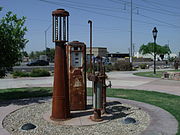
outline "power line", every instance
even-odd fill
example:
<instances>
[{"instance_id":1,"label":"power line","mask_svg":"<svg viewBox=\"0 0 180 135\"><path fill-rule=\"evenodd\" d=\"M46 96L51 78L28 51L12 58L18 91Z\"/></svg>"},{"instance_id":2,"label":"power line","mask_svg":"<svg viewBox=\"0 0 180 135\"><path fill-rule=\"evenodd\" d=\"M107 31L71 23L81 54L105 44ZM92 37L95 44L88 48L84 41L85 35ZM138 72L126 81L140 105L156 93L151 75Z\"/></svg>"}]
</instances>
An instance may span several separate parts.
<instances>
[{"instance_id":1,"label":"power line","mask_svg":"<svg viewBox=\"0 0 180 135\"><path fill-rule=\"evenodd\" d=\"M40 1L55 5L61 5L75 9L88 12L97 14L106 16L110 16L116 18L128 20L128 18L124 17L117 16L103 13L98 12L89 10L87 9L85 9L77 7L71 6L61 2L54 2L46 0L38 0Z\"/></svg>"},{"instance_id":2,"label":"power line","mask_svg":"<svg viewBox=\"0 0 180 135\"><path fill-rule=\"evenodd\" d=\"M112 12L118 12L119 10L119 8L111 7L103 6L99 5L98 7L96 4L96 6L93 4L86 4L88 3L85 4L81 3L68 0L61 2L58 1L58 2L46 0L40 0L38 1L46 2L52 4L59 4L69 7L79 9L81 10L79 7L84 8L86 8L82 10L85 10L88 8L96 9L97 10L101 10L109 12L109 11Z\"/></svg>"},{"instance_id":3,"label":"power line","mask_svg":"<svg viewBox=\"0 0 180 135\"><path fill-rule=\"evenodd\" d=\"M151 17L145 15L139 14L139 15L149 19L157 21L161 23L163 23L175 28L180 28L180 26L179 26L165 22L161 20Z\"/></svg>"},{"instance_id":4,"label":"power line","mask_svg":"<svg viewBox=\"0 0 180 135\"><path fill-rule=\"evenodd\" d=\"M107 6L109 7L102 5L104 6L90 3L81 2L77 2L76 0L76 2L68 0L65 0L67 1L63 1L70 4L72 3L77 4L79 4L83 6L86 5L87 6L91 6L99 8L113 9L120 9L118 8L113 7L111 6L112 7ZM80 5L78 5L78 6L79 6Z\"/></svg>"},{"instance_id":5,"label":"power line","mask_svg":"<svg viewBox=\"0 0 180 135\"><path fill-rule=\"evenodd\" d=\"M149 9L154 9L154 10L163 11L167 13L172 13L172 15L175 15L180 16L180 13L174 12L171 11L173 10L169 10L157 7L157 8L154 7L156 6L150 7L139 4L134 3L134 4L142 7L142 6ZM151 5L152 3L154 1L151 1ZM157 4L155 5L157 6ZM155 12L157 11L153 11ZM167 7L166 6L166 8L167 8Z\"/></svg>"},{"instance_id":6,"label":"power line","mask_svg":"<svg viewBox=\"0 0 180 135\"><path fill-rule=\"evenodd\" d=\"M88 6L83 6L83 8L79 8L79 5L78 7L76 6L72 6L72 4L70 5L65 3L59 2L55 2L47 0L40 0L38 1L44 2L55 5L59 5L69 7L74 9L83 11L92 13L101 15L108 16L118 19L129 20L129 18L123 17L121 16L117 16L104 13L98 12L93 10L92 12L92 10L88 10L87 7ZM154 24L155 23L150 23L143 21L137 20L133 20L140 23L150 24ZM162 25L160 26L169 26L169 24L167 25L168 24L165 22L160 22L166 24L166 25ZM105 9L100 9L103 10ZM106 9L105 11L107 11ZM157 24L159 25L161 24ZM174 28L174 25L173 26Z\"/></svg>"},{"instance_id":7,"label":"power line","mask_svg":"<svg viewBox=\"0 0 180 135\"><path fill-rule=\"evenodd\" d=\"M133 5L137 6L142 9L148 11L155 13L164 14L162 15L166 14L164 15L175 16L180 17L180 13L173 12L169 10L163 9L161 7L161 10L158 6L158 8L153 7L155 6L151 7L146 6L139 4L133 3ZM121 4L125 4L125 3L130 5L130 2L128 2L124 0L110 0L110 1Z\"/></svg>"},{"instance_id":8,"label":"power line","mask_svg":"<svg viewBox=\"0 0 180 135\"><path fill-rule=\"evenodd\" d=\"M146 7L141 6L140 8L147 11L155 13L158 13L164 15L172 16L176 17L180 17L180 14L173 12L171 12L171 11L158 8Z\"/></svg>"},{"instance_id":9,"label":"power line","mask_svg":"<svg viewBox=\"0 0 180 135\"><path fill-rule=\"evenodd\" d=\"M140 16L142 16L146 18L151 18L151 19L156 21L167 25L173 27L180 28L180 26L179 26L172 24L166 22L155 18L144 15L141 14ZM123 4L125 4L125 2L129 4L131 2L127 2L123 0L113 1L115 0L110 0L110 1L118 3L121 2L120 5L123 1ZM150 11L152 10L148 10L145 8L139 7L141 8L138 7L140 9L144 9L145 10ZM153 13L154 11L152 9ZM165 14L163 13L162 13L163 15ZM131 3L134 4L135 4L135 3ZM155 13L157 13L156 11ZM136 4L136 5L137 5L138 4ZM166 13L166 15L167 15L167 14ZM137 7L136 7L136 8L137 8Z\"/></svg>"},{"instance_id":10,"label":"power line","mask_svg":"<svg viewBox=\"0 0 180 135\"><path fill-rule=\"evenodd\" d=\"M145 0L141 0L144 2L145 2L156 5L165 7L166 8L170 8L175 9L173 8L178 9L180 9L180 7L176 7L176 6L169 5L162 3L156 2L158 1L155 2L151 0L152 1ZM171 0L171 2L172 2L172 1Z\"/></svg>"}]
</instances>

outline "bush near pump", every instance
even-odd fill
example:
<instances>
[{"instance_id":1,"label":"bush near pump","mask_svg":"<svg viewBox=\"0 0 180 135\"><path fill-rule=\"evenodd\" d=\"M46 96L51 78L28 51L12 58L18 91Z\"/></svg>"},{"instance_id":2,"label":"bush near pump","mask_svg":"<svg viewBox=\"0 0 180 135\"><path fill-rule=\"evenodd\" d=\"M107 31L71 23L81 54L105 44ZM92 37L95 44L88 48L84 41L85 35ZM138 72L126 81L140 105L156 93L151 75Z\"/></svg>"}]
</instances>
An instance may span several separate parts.
<instances>
[{"instance_id":1,"label":"bush near pump","mask_svg":"<svg viewBox=\"0 0 180 135\"><path fill-rule=\"evenodd\" d=\"M33 69L31 73L30 74L31 77L39 77L50 76L50 74L47 70L41 69Z\"/></svg>"},{"instance_id":2,"label":"bush near pump","mask_svg":"<svg viewBox=\"0 0 180 135\"><path fill-rule=\"evenodd\" d=\"M108 72L112 71L113 69L113 65L109 64L111 65L105 65L105 71Z\"/></svg>"},{"instance_id":3,"label":"bush near pump","mask_svg":"<svg viewBox=\"0 0 180 135\"><path fill-rule=\"evenodd\" d=\"M119 61L115 63L113 67L113 70L122 71L132 71L133 70L132 65L130 62L124 61Z\"/></svg>"},{"instance_id":4,"label":"bush near pump","mask_svg":"<svg viewBox=\"0 0 180 135\"><path fill-rule=\"evenodd\" d=\"M41 77L50 76L50 75L49 71L42 69L34 69L30 72L26 72L18 71L13 72L13 76L14 78L19 77Z\"/></svg>"},{"instance_id":5,"label":"bush near pump","mask_svg":"<svg viewBox=\"0 0 180 135\"><path fill-rule=\"evenodd\" d=\"M111 64L105 65L105 68L106 72L115 71L133 71L133 68L131 63L126 61L119 61L114 64ZM91 72L90 71L90 65L88 64L87 63L86 68L87 73ZM96 62L93 66L93 70L96 71L97 71L97 67L98 67Z\"/></svg>"},{"instance_id":6,"label":"bush near pump","mask_svg":"<svg viewBox=\"0 0 180 135\"><path fill-rule=\"evenodd\" d=\"M19 77L29 77L30 75L28 72L16 71L14 73L13 71L13 76L14 78Z\"/></svg>"},{"instance_id":7,"label":"bush near pump","mask_svg":"<svg viewBox=\"0 0 180 135\"><path fill-rule=\"evenodd\" d=\"M143 63L145 64L141 64L138 66L142 69L146 69L147 68L147 64Z\"/></svg>"}]
</instances>

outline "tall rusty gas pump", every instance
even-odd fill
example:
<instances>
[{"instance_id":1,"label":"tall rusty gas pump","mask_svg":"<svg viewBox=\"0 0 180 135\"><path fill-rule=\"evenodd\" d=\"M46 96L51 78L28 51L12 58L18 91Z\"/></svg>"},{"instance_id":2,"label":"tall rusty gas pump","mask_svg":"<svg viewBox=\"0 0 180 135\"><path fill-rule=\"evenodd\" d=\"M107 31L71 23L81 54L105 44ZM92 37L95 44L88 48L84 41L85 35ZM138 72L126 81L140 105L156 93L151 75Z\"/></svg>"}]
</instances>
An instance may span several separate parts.
<instances>
[{"instance_id":1,"label":"tall rusty gas pump","mask_svg":"<svg viewBox=\"0 0 180 135\"><path fill-rule=\"evenodd\" d=\"M86 84L86 45L82 42L76 41L72 41L74 42L68 42L66 46L67 56L68 65L69 83L69 94L70 106L70 110L85 110L86 108L87 103Z\"/></svg>"},{"instance_id":2,"label":"tall rusty gas pump","mask_svg":"<svg viewBox=\"0 0 180 135\"><path fill-rule=\"evenodd\" d=\"M66 60L66 49L65 44L68 40L69 30L68 21L69 12L68 12L63 9L58 9L52 12L52 23L53 21L52 28L52 37L54 43L55 41L55 58L54 77L53 95L52 104L52 113L50 118L53 120L62 120L66 119L70 117L69 95L68 82L67 62Z\"/></svg>"}]
</instances>

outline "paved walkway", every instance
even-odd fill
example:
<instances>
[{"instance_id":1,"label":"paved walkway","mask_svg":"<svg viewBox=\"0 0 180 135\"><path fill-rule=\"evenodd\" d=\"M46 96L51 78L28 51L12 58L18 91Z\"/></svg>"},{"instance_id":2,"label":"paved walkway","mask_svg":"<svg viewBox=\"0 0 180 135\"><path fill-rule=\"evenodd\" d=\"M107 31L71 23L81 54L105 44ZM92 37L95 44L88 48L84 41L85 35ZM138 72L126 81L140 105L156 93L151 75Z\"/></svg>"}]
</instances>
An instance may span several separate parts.
<instances>
[{"instance_id":1,"label":"paved walkway","mask_svg":"<svg viewBox=\"0 0 180 135\"><path fill-rule=\"evenodd\" d=\"M20 78L17 78L13 79L15 78L7 79L0 79L0 89L13 88L31 87L52 87L53 81L53 77L24 77Z\"/></svg>"},{"instance_id":2,"label":"paved walkway","mask_svg":"<svg viewBox=\"0 0 180 135\"><path fill-rule=\"evenodd\" d=\"M178 123L174 117L168 112L158 107L143 103L140 102L123 99L117 98L108 98L108 100L113 101L118 101L124 104L130 104L139 107L145 111L151 116L151 120L150 124L147 128L141 135L161 135L159 134L168 135L175 135L177 132L178 127ZM5 102L3 105L1 102L0 107L0 135L10 135L2 126L2 122L5 116L11 112L17 109L25 106L30 105L37 103L42 103L48 101L50 101L50 98L35 98L33 99L23 99L9 102Z\"/></svg>"},{"instance_id":3,"label":"paved walkway","mask_svg":"<svg viewBox=\"0 0 180 135\"><path fill-rule=\"evenodd\" d=\"M128 72L112 72L108 74L109 78L109 79L112 83L112 87L115 88L135 89L141 90L156 91L166 93L174 94L175 95L179 95L180 97L180 81L170 80L165 80L160 78L156 78L142 77L133 75L134 72L130 71L132 72L126 71Z\"/></svg>"},{"instance_id":4,"label":"paved walkway","mask_svg":"<svg viewBox=\"0 0 180 135\"><path fill-rule=\"evenodd\" d=\"M173 94L176 95L180 95L180 81L169 80L165 80L160 78L154 78L142 77L133 75L134 71L121 72L115 71L117 72L113 72L107 73L110 81L112 82L112 88L119 88L132 89L147 90L152 91L156 91ZM39 77L35 78L27 78L7 79L0 79L0 89L11 88L31 87L52 87L53 85L53 77ZM92 85L90 81L87 81L87 85L88 87L92 87ZM108 80L107 83L108 85Z\"/></svg>"}]
</instances>

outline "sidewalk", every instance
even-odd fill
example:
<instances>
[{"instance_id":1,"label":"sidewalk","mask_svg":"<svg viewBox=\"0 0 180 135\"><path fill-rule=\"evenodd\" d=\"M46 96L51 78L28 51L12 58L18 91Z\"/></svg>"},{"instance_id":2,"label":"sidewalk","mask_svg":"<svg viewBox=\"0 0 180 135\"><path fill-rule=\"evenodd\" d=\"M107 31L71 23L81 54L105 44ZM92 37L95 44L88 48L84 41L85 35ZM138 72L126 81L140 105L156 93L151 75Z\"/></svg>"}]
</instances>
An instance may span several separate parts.
<instances>
[{"instance_id":1,"label":"sidewalk","mask_svg":"<svg viewBox=\"0 0 180 135\"><path fill-rule=\"evenodd\" d=\"M180 81L169 80L165 80L160 78L154 78L142 77L133 75L134 72L138 72L136 71L124 71L126 72L120 71L113 71L115 72L111 72L107 73L109 79L107 81L107 85L110 80L112 84L112 88L116 88L133 89L142 90L155 91L167 93L171 94L178 95L180 96ZM0 89L13 88L32 87L52 87L53 85L53 77L38 77L34 78L27 78L7 79L0 79ZM90 81L87 81L87 87L92 87L92 85Z\"/></svg>"},{"instance_id":2,"label":"sidewalk","mask_svg":"<svg viewBox=\"0 0 180 135\"><path fill-rule=\"evenodd\" d=\"M151 91L155 91L172 94L180 96L180 81L170 80L165 80L160 78L156 78L142 77L133 75L133 72L128 72L128 71L126 72L112 72L108 74L109 78L109 79L112 83L112 88L118 88L131 89L144 90Z\"/></svg>"}]
</instances>

